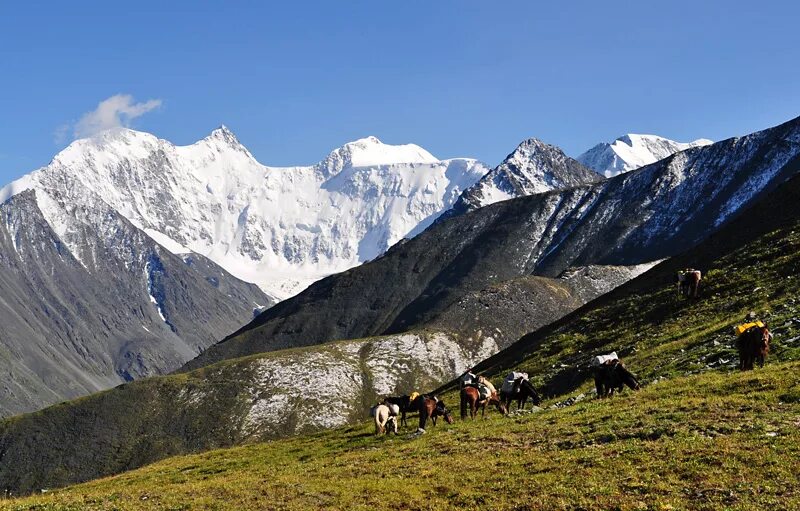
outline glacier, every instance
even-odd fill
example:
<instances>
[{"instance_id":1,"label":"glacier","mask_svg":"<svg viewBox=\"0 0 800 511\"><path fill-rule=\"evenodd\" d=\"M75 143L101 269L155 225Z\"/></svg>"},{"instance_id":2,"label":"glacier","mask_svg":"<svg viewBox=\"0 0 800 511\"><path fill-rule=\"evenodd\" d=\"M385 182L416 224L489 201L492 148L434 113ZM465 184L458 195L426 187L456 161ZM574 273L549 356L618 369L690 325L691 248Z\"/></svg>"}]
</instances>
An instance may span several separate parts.
<instances>
[{"instance_id":1,"label":"glacier","mask_svg":"<svg viewBox=\"0 0 800 511\"><path fill-rule=\"evenodd\" d=\"M342 145L314 166L273 167L260 164L228 128L222 126L192 145L178 146L147 133L119 127L72 143L45 166L0 189L0 202L31 188L44 192L37 195L43 203L51 196L68 197L79 203L71 205L92 210L112 208L168 251L179 255L197 252L242 280L256 284L279 301L293 295L315 281L377 257L399 240L418 234L454 203L461 194L489 171L487 166L472 158L439 159L415 144L389 145L372 136ZM59 215L47 215L55 232L64 232L67 226L59 225ZM44 211L53 211L51 204L42 204ZM69 247L79 257L81 247Z\"/></svg>"}]
</instances>

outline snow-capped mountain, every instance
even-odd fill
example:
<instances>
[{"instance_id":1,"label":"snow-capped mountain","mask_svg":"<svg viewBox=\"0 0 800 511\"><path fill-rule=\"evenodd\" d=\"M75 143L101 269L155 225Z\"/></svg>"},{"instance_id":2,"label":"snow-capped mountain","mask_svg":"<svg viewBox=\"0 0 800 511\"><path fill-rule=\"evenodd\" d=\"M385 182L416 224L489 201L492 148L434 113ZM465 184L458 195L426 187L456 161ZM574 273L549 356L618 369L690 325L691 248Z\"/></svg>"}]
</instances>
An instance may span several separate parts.
<instances>
[{"instance_id":1,"label":"snow-capped mountain","mask_svg":"<svg viewBox=\"0 0 800 511\"><path fill-rule=\"evenodd\" d=\"M290 296L314 281L376 257L401 238L417 234L454 203L460 194L489 171L487 167L473 159L439 160L417 145L386 145L373 136L343 145L316 165L280 168L261 165L227 128L222 127L190 146L178 146L149 134L126 129L109 130L95 137L76 141L56 156L50 164L0 190L0 200L31 187L40 192L37 198L60 193L88 209L96 208L93 197L105 203L174 254L197 253L210 259L240 279L257 284L268 293L279 298ZM72 196L77 186L90 192ZM72 253L80 254L81 246L69 246ZM56 232L64 228L54 224Z\"/></svg>"},{"instance_id":2,"label":"snow-capped mountain","mask_svg":"<svg viewBox=\"0 0 800 511\"><path fill-rule=\"evenodd\" d=\"M660 136L643 134L628 134L618 138L612 143L600 143L577 157L578 161L606 177L611 177L653 163L673 154L687 149L709 145L714 142L707 139L699 139L686 143L677 142Z\"/></svg>"},{"instance_id":3,"label":"snow-capped mountain","mask_svg":"<svg viewBox=\"0 0 800 511\"><path fill-rule=\"evenodd\" d=\"M464 192L447 216L453 216L501 201L523 196L546 192L599 181L602 177L565 154L558 148L533 138L522 142L503 162L484 176L474 185Z\"/></svg>"},{"instance_id":4,"label":"snow-capped mountain","mask_svg":"<svg viewBox=\"0 0 800 511\"><path fill-rule=\"evenodd\" d=\"M425 324L467 294L523 275L556 276L577 266L645 264L677 254L705 239L749 205L800 172L800 117L773 128L683 152L626 174L595 183L507 200L440 221L417 237L391 248L382 258L314 284L299 295L261 314L240 331L205 351L186 366L195 368L222 360L289 346L402 332Z\"/></svg>"}]
</instances>

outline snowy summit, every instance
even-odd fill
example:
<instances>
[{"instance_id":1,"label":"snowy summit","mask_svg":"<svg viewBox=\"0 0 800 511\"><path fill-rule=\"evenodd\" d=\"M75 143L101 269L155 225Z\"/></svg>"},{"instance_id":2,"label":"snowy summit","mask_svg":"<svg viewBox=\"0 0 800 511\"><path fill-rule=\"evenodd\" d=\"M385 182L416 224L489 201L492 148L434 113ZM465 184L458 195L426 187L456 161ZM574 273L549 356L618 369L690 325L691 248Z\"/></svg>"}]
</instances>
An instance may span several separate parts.
<instances>
[{"instance_id":1,"label":"snowy summit","mask_svg":"<svg viewBox=\"0 0 800 511\"><path fill-rule=\"evenodd\" d=\"M107 204L165 248L176 254L197 253L207 257L240 279L258 284L264 291L280 299L291 296L316 280L375 258L400 239L418 233L455 202L462 192L480 179L490 169L474 159L439 160L416 144L390 145L370 136L334 149L324 160L312 166L272 167L260 164L224 125L193 145L179 146L145 133L119 127L72 143L44 167L6 186L0 193L0 201L33 187L45 217L56 232L68 232L79 219L72 211L76 206L92 209ZM82 247L68 247L77 254Z\"/></svg>"},{"instance_id":2,"label":"snowy summit","mask_svg":"<svg viewBox=\"0 0 800 511\"><path fill-rule=\"evenodd\" d=\"M607 177L611 177L658 161L675 153L695 147L710 145L713 141L706 139L700 139L686 143L677 142L657 135L628 134L618 138L613 143L600 143L576 158L577 160L586 166Z\"/></svg>"}]
</instances>

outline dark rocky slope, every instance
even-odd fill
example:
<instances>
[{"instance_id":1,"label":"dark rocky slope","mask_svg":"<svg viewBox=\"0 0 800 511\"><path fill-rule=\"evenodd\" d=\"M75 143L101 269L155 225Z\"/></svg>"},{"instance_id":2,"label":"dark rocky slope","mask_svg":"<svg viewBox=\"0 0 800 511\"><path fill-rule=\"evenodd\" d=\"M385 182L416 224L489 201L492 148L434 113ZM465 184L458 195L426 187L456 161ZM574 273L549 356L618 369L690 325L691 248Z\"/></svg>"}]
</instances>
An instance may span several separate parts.
<instances>
[{"instance_id":1,"label":"dark rocky slope","mask_svg":"<svg viewBox=\"0 0 800 511\"><path fill-rule=\"evenodd\" d=\"M114 211L100 211L89 220L87 210L75 211L68 230L57 235L43 216L35 192L27 190L0 205L0 312L3 325L0 335L0 416L10 416L111 387L127 380L171 371L252 317L255 306L269 304L268 299L256 286L239 281L206 260L194 269L158 245Z\"/></svg>"}]
</instances>

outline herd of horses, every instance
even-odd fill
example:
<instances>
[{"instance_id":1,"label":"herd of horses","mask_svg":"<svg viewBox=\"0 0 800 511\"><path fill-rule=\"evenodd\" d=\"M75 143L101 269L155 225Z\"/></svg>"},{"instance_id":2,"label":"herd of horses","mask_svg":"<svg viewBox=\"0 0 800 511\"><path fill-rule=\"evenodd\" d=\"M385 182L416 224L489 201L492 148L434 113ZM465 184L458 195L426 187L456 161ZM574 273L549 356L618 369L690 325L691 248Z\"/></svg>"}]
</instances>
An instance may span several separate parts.
<instances>
[{"instance_id":1,"label":"herd of horses","mask_svg":"<svg viewBox=\"0 0 800 511\"><path fill-rule=\"evenodd\" d=\"M487 378L467 372L460 380L460 414L462 421L469 417L475 419L479 410L483 418L487 407L494 406L503 415L508 414L512 401L517 400L517 410L524 410L529 400L537 407L543 400L525 374L514 379L511 385L510 374L507 383L498 391ZM429 419L435 427L438 417L443 417L448 424L454 423L452 415L442 400L433 395L414 394L395 397L388 397L370 410L375 421L376 435L392 431L397 433L397 417L403 427L407 427L407 414L419 412L419 431L424 432ZM636 376L614 354L612 358L596 357L599 361L591 366L598 398L605 398L623 390L625 386L635 391L641 388ZM739 370L753 370L756 361L763 367L773 337L766 325L760 322L753 322L740 326L744 331L737 331L736 345L739 356ZM690 298L697 298L701 279L701 272L692 268L680 271L676 278L680 295ZM748 319L753 320L752 312Z\"/></svg>"}]
</instances>

